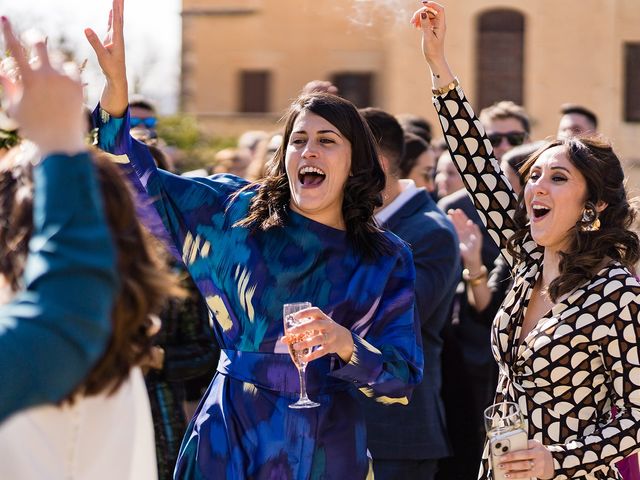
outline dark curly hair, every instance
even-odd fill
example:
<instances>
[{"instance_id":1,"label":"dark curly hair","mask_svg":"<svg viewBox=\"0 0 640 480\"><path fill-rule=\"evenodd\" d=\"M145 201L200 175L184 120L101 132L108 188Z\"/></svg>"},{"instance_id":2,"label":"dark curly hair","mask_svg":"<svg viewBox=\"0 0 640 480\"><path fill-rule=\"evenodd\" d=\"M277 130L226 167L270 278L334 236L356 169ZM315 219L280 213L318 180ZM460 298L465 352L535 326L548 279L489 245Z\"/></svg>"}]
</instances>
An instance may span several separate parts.
<instances>
[{"instance_id":1,"label":"dark curly hair","mask_svg":"<svg viewBox=\"0 0 640 480\"><path fill-rule=\"evenodd\" d=\"M159 313L169 296L182 296L183 292L178 286L176 277L170 271L157 242L150 235L137 219L132 195L126 182L119 170L104 153L96 150L92 154L103 199L107 221L117 250L117 267L120 279L120 286L112 311L112 332L106 351L82 382L64 399L71 401L76 393L95 395L102 392L114 393L128 376L131 367L138 364L150 351L152 340L148 333L150 315ZM31 163L24 155L12 155L0 165L0 232L0 272L14 293L22 288L22 276L28 253L28 244L33 228L33 171Z\"/></svg>"},{"instance_id":2,"label":"dark curly hair","mask_svg":"<svg viewBox=\"0 0 640 480\"><path fill-rule=\"evenodd\" d=\"M624 182L624 175L620 161L614 152L610 143L600 136L553 140L540 148L527 160L520 170L522 178L528 179L531 167L543 152L555 147L563 147L570 161L585 178L588 196L585 203L596 205L601 201L608 205L598 216L602 226L596 231L583 231L585 224L580 217L569 232L570 242L566 251L560 253L560 275L549 284L549 293L554 301L594 276L601 266L603 259L608 258L618 261L633 271L635 265L640 258L640 244L637 234L630 230L637 213L628 200ZM525 207L524 191L520 194L515 214L515 220L519 227L508 242L508 250L516 259L523 260L525 255L520 247L529 233L528 220Z\"/></svg>"},{"instance_id":3,"label":"dark curly hair","mask_svg":"<svg viewBox=\"0 0 640 480\"><path fill-rule=\"evenodd\" d=\"M390 243L376 224L373 215L374 209L382 205L381 193L385 185L385 177L376 150L375 140L368 126L354 105L347 100L334 95L322 93L315 93L307 95L303 95L293 102L285 117L285 126L282 142L269 166L266 177L259 183L253 183L241 191L257 188L257 193L252 199L247 216L235 224L254 230L267 230L273 227L284 226L291 197L285 163L286 150L296 118L304 111L309 111L325 119L337 128L351 144L351 173L345 185L342 212L348 237L352 245L368 259L373 259L378 255L388 253L392 248Z\"/></svg>"}]
</instances>

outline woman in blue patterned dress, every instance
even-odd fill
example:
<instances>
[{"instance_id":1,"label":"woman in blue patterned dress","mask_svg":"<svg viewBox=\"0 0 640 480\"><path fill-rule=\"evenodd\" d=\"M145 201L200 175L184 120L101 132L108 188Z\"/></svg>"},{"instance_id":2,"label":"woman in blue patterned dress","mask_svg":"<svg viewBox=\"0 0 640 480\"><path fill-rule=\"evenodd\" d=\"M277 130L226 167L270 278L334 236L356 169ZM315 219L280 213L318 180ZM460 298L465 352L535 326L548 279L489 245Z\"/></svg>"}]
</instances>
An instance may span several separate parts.
<instances>
[{"instance_id":1,"label":"woman in blue patterned dress","mask_svg":"<svg viewBox=\"0 0 640 480\"><path fill-rule=\"evenodd\" d=\"M188 428L174 474L178 479L363 479L370 473L364 420L354 396L360 391L383 402L406 402L412 388L421 379L422 355L417 339L413 303L414 272L409 248L391 234L378 230L372 218L374 208L380 205L384 179L370 131L352 104L328 93L303 96L293 103L287 117L283 141L263 184L252 184L228 174L202 178L181 178L156 168L145 146L130 138L122 24L122 0L113 0L112 25L104 43L90 29L86 32L108 81L96 114L100 147L117 155L137 189L150 200L208 305L214 319L215 334L222 350L218 371ZM317 409L290 410L299 389L298 374L283 342L282 304L307 300L315 306L303 313L313 318L308 328L320 332L309 342L318 349L308 355L307 382L310 397L321 404Z\"/></svg>"}]
</instances>

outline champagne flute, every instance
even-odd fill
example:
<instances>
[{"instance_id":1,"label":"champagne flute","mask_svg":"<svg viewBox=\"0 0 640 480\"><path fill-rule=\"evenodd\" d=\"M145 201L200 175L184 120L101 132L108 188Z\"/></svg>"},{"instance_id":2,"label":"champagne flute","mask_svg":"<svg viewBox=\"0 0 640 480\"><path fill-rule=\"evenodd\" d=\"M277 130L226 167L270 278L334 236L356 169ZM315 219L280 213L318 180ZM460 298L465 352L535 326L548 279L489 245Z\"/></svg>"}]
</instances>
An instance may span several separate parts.
<instances>
[{"instance_id":1,"label":"champagne flute","mask_svg":"<svg viewBox=\"0 0 640 480\"><path fill-rule=\"evenodd\" d=\"M320 404L313 401L308 398L306 390L306 375L305 377L307 362L303 359L309 352L308 348L300 350L295 350L292 342L288 346L290 355L298 370L300 383L300 396L297 402L288 406L289 408L298 409L318 407ZM311 302L300 302L296 303L283 304L284 333L286 334L290 328L304 324L305 320L297 319L293 314L297 312L311 307ZM295 342L303 341L308 338L309 332L304 332L295 335Z\"/></svg>"}]
</instances>

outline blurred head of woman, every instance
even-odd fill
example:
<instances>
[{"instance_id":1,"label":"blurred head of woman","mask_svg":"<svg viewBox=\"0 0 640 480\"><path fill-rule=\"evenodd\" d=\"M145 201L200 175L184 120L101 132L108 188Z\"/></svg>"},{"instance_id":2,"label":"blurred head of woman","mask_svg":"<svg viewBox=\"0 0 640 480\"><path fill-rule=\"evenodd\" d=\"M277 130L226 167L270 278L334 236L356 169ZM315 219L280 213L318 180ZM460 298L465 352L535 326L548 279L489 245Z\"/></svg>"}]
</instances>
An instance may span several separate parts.
<instances>
[{"instance_id":1,"label":"blurred head of woman","mask_svg":"<svg viewBox=\"0 0 640 480\"><path fill-rule=\"evenodd\" d=\"M121 285L113 307L112 321L113 331L106 352L84 380L68 398L72 399L74 394L94 395L103 392L115 392L127 377L130 369L148 355L151 347L151 337L147 334L151 323L150 316L159 313L167 297L182 294L174 276L170 272L157 243L147 232L137 218L132 195L126 182L119 170L111 161L108 155L96 150L92 154L103 198L107 220L117 252L117 261ZM0 276L11 293L18 292L22 287L22 277L28 252L28 243L33 230L33 170L29 155L22 154L15 148L0 165L0 231Z\"/></svg>"}]
</instances>

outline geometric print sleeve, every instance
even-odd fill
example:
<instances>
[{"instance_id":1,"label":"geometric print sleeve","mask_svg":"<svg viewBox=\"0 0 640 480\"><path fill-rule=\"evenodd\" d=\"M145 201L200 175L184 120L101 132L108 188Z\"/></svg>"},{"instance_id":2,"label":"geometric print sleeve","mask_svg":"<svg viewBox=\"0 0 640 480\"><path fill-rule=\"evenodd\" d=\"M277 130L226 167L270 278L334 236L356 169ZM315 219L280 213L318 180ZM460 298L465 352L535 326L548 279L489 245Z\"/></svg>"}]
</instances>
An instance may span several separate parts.
<instances>
[{"instance_id":1,"label":"geometric print sleeve","mask_svg":"<svg viewBox=\"0 0 640 480\"><path fill-rule=\"evenodd\" d=\"M554 458L556 480L561 480L591 475L596 479L610 471L618 461L640 450L640 363L639 359L640 323L640 286L637 280L627 275L627 281L623 277L622 282L636 284L622 287L618 307L612 301L605 301L600 307L598 316L605 314L604 322L594 331L593 335L603 335L600 342L602 359L606 370L610 376L613 389L609 394L617 411L616 415L603 419L601 423L585 430L584 435L567 443L548 446ZM580 396L579 388L574 395ZM621 283L611 279L611 283Z\"/></svg>"},{"instance_id":2,"label":"geometric print sleeve","mask_svg":"<svg viewBox=\"0 0 640 480\"><path fill-rule=\"evenodd\" d=\"M513 260L506 247L509 239L517 228L513 219L517 202L517 197L506 177L502 173L498 162L493 155L493 150L482 125L476 116L461 87L458 87L442 96L434 96L433 101L454 163L460 172L467 191L471 196L479 215L492 238L511 267L513 267ZM521 247L528 253L532 253L538 247L531 239Z\"/></svg>"}]
</instances>

